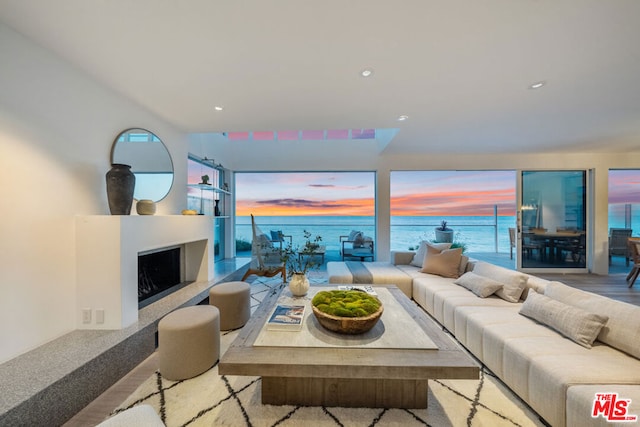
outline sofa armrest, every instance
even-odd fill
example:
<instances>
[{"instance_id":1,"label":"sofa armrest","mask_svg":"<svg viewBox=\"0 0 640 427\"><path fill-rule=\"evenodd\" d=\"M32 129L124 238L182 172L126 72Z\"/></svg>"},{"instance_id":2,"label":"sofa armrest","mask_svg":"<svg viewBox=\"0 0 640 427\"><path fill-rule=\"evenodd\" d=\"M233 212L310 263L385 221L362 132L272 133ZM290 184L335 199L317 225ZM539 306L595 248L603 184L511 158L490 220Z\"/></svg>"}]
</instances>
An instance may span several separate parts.
<instances>
[{"instance_id":1,"label":"sofa armrest","mask_svg":"<svg viewBox=\"0 0 640 427\"><path fill-rule=\"evenodd\" d=\"M409 265L413 259L415 252L413 251L391 251L391 260L392 264L397 265Z\"/></svg>"}]
</instances>

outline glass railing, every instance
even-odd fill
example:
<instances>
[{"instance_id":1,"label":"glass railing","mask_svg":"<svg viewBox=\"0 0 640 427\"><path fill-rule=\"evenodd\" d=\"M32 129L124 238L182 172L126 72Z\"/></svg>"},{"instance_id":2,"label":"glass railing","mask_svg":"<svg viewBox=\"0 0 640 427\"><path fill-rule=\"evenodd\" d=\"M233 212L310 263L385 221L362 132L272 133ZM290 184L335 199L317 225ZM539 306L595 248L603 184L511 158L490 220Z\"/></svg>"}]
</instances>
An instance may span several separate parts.
<instances>
[{"instance_id":1,"label":"glass railing","mask_svg":"<svg viewBox=\"0 0 640 427\"><path fill-rule=\"evenodd\" d=\"M454 241L463 244L468 252L484 253L493 252L509 252L510 243L508 229L515 226L515 216L464 216L447 218L447 227L454 231ZM435 241L435 228L440 226L440 218L411 216L413 217L392 217L390 234L391 250L403 251L415 248L424 240Z\"/></svg>"},{"instance_id":2,"label":"glass railing","mask_svg":"<svg viewBox=\"0 0 640 427\"><path fill-rule=\"evenodd\" d=\"M629 228L633 230L632 233L633 236L640 236L640 204L609 204L608 215L609 220L608 221L609 228Z\"/></svg>"},{"instance_id":3,"label":"glass railing","mask_svg":"<svg viewBox=\"0 0 640 427\"><path fill-rule=\"evenodd\" d=\"M291 235L293 246L302 246L304 242L304 230L309 231L313 236L322 235L322 244L326 246L328 251L337 251L341 249L340 236L348 236L354 229L375 240L375 218L358 216L338 216L270 217L256 217L256 222L263 233L271 237L271 231L280 231L285 235ZM515 216L469 216L448 218L448 226L454 230L454 240L465 244L467 252L509 252L509 227L515 227ZM435 240L435 227L440 225L441 218L397 216L391 218L390 238L392 250L402 251L417 247L422 240ZM252 241L251 217L236 217L235 233L236 231L237 252L246 252Z\"/></svg>"},{"instance_id":4,"label":"glass railing","mask_svg":"<svg viewBox=\"0 0 640 427\"><path fill-rule=\"evenodd\" d=\"M375 217L351 216L280 216L268 217L256 217L256 223L262 232L271 237L271 231L280 231L285 235L292 236L293 247L304 245L304 230L311 232L312 238L319 234L322 238L322 245L325 245L328 251L337 251L341 249L340 236L348 236L352 230L360 231L366 236L371 237L375 242ZM250 245L252 238L252 229L250 217L237 216L235 228L237 241ZM236 252L243 252L247 245L237 245Z\"/></svg>"}]
</instances>

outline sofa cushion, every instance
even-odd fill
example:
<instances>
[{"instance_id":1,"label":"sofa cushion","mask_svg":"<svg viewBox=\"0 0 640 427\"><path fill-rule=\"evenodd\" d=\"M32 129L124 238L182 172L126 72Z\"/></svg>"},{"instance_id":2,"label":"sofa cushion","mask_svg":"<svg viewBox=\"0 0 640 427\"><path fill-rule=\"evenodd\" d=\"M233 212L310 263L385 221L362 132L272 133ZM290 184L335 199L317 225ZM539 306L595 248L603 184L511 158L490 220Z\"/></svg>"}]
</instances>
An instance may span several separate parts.
<instances>
[{"instance_id":1,"label":"sofa cushion","mask_svg":"<svg viewBox=\"0 0 640 427\"><path fill-rule=\"evenodd\" d=\"M597 338L598 340L640 359L640 307L570 287L560 282L551 282L545 289L545 295L556 300L572 306L581 308L587 311L609 317L607 324L602 328Z\"/></svg>"},{"instance_id":2,"label":"sofa cushion","mask_svg":"<svg viewBox=\"0 0 640 427\"><path fill-rule=\"evenodd\" d=\"M567 426L594 427L602 426L607 421L604 414L600 413L597 417L593 418L590 416L593 411L594 401L596 398L596 394L617 393L617 402L623 399L628 400L628 405L626 406L627 416L637 416L640 421L640 388L636 385L607 384L605 385L582 385L570 386L567 393L566 414ZM606 425L615 425L610 423L606 423ZM634 425L630 423L625 423L627 425Z\"/></svg>"},{"instance_id":3,"label":"sofa cushion","mask_svg":"<svg viewBox=\"0 0 640 427\"><path fill-rule=\"evenodd\" d=\"M431 245L427 245L427 251L423 263L422 272L426 273L439 275L444 277L455 278L459 277L459 268L462 255L462 248L439 250Z\"/></svg>"},{"instance_id":4,"label":"sofa cushion","mask_svg":"<svg viewBox=\"0 0 640 427\"><path fill-rule=\"evenodd\" d=\"M467 292L469 292L460 287L453 285L453 279L449 278L445 278L440 276L417 272L419 273L413 275L413 299L426 310L429 314L434 315L435 310L434 303L434 297L436 293L443 291L456 290ZM408 266L398 266L408 269L416 267Z\"/></svg>"},{"instance_id":5,"label":"sofa cushion","mask_svg":"<svg viewBox=\"0 0 640 427\"><path fill-rule=\"evenodd\" d=\"M454 283L463 287L469 290L481 298L485 298L492 294L503 287L503 284L487 277L481 276L473 272L467 272L455 280Z\"/></svg>"},{"instance_id":6,"label":"sofa cushion","mask_svg":"<svg viewBox=\"0 0 640 427\"><path fill-rule=\"evenodd\" d=\"M577 384L625 384L638 386L640 382L640 361L625 354L609 346L596 342L591 350L576 346L579 351L573 351L569 354L560 347L556 354L540 355L532 354L530 347L522 352L531 360L528 371L529 383L529 396L527 401L535 411L539 414L552 426L564 426L566 419L566 405L568 389ZM508 341L508 348L513 349L519 345L518 340ZM549 353L554 349L553 345L547 344L545 351ZM604 421L601 425L609 425ZM569 427L574 425L565 424Z\"/></svg>"},{"instance_id":7,"label":"sofa cushion","mask_svg":"<svg viewBox=\"0 0 640 427\"><path fill-rule=\"evenodd\" d=\"M421 241L418 249L410 263L412 265L417 267L422 268L425 256L427 252L427 245L434 247L440 251L445 250L450 248L451 243L431 243L427 241Z\"/></svg>"},{"instance_id":8,"label":"sofa cushion","mask_svg":"<svg viewBox=\"0 0 640 427\"><path fill-rule=\"evenodd\" d=\"M586 348L591 348L593 342L608 319L608 317L588 312L577 307L571 306L542 295L530 290L527 298L518 313L538 321L543 324L550 327L575 342Z\"/></svg>"},{"instance_id":9,"label":"sofa cushion","mask_svg":"<svg viewBox=\"0 0 640 427\"><path fill-rule=\"evenodd\" d=\"M526 286L528 276L522 273L511 270L488 263L479 261L474 264L473 272L479 275L490 278L504 284L503 288L495 292L496 295L505 300L511 302L518 302Z\"/></svg>"}]
</instances>

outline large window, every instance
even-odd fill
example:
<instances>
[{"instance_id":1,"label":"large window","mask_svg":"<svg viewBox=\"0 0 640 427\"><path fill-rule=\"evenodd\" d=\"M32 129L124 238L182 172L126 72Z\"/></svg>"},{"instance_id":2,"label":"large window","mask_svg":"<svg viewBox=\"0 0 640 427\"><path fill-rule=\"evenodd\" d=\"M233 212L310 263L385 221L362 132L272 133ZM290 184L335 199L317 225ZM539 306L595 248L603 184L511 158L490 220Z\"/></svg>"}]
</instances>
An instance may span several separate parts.
<instances>
[{"instance_id":1,"label":"large window","mask_svg":"<svg viewBox=\"0 0 640 427\"><path fill-rule=\"evenodd\" d=\"M216 201L220 198L219 194L213 191L214 186L219 188L223 186L223 175L220 170L214 167L212 160L202 159L192 155L189 155L187 164L188 168L187 209L191 209L196 211L202 215L208 215L214 217ZM214 259L219 260L223 259L225 255L225 230L226 224L224 219L220 218L215 218L213 222L214 232ZM205 176L210 186L205 185L201 185Z\"/></svg>"},{"instance_id":2,"label":"large window","mask_svg":"<svg viewBox=\"0 0 640 427\"><path fill-rule=\"evenodd\" d=\"M262 231L268 234L272 231L281 231L286 235L291 235L294 245L302 243L304 229L315 235L321 235L328 250L339 250L339 236L348 235L353 229L358 230L371 237L375 237L375 172L264 172L257 173L235 172L236 220L236 252L238 256L245 256L250 247L252 236L250 215L253 214Z\"/></svg>"},{"instance_id":3,"label":"large window","mask_svg":"<svg viewBox=\"0 0 640 427\"><path fill-rule=\"evenodd\" d=\"M632 228L634 236L640 235L640 170L609 170L609 186L608 190L609 196L609 228Z\"/></svg>"},{"instance_id":4,"label":"large window","mask_svg":"<svg viewBox=\"0 0 640 427\"><path fill-rule=\"evenodd\" d=\"M514 227L516 199L515 192L516 179L514 171L393 171L390 178L391 194L391 233L390 238L392 250L406 250L416 247L421 240L435 240L435 229L444 220L454 231L454 240L465 245L470 252L508 252L510 247L509 238L509 227Z\"/></svg>"},{"instance_id":5,"label":"large window","mask_svg":"<svg viewBox=\"0 0 640 427\"><path fill-rule=\"evenodd\" d=\"M585 269L587 262L587 243L588 239L587 228L587 172L583 170L535 171L522 171L521 180L522 184L521 197L522 214L520 240L521 255L519 258L522 268L547 269Z\"/></svg>"}]
</instances>

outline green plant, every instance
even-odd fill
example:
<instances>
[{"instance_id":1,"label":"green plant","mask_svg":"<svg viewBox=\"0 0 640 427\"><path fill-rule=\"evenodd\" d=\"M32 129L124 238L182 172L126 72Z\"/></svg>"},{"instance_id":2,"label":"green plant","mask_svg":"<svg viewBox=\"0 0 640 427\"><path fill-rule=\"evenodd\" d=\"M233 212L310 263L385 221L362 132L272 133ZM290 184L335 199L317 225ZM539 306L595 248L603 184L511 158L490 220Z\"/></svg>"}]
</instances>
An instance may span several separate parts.
<instances>
[{"instance_id":1,"label":"green plant","mask_svg":"<svg viewBox=\"0 0 640 427\"><path fill-rule=\"evenodd\" d=\"M309 231L303 230L305 242L302 247L289 243L282 251L282 262L285 264L287 272L287 276L290 277L294 274L307 274L308 271L318 268L320 264L315 261L314 253L319 248L322 237L318 235L311 239L312 234Z\"/></svg>"},{"instance_id":2,"label":"green plant","mask_svg":"<svg viewBox=\"0 0 640 427\"><path fill-rule=\"evenodd\" d=\"M242 252L251 251L252 247L252 243L244 239L236 239L236 251L238 252Z\"/></svg>"},{"instance_id":3,"label":"green plant","mask_svg":"<svg viewBox=\"0 0 640 427\"><path fill-rule=\"evenodd\" d=\"M467 243L462 240L460 240L460 233L458 233L454 235L454 240L451 244L450 249L461 248L463 253L467 252L468 247ZM419 245L409 247L409 250L413 250L417 251L421 245L417 244ZM436 244L440 243L433 239L431 239L427 241L432 244Z\"/></svg>"},{"instance_id":4,"label":"green plant","mask_svg":"<svg viewBox=\"0 0 640 427\"><path fill-rule=\"evenodd\" d=\"M451 244L450 249L461 248L462 248L462 253L465 253L467 249L467 244L464 242L459 241L455 241Z\"/></svg>"},{"instance_id":5,"label":"green plant","mask_svg":"<svg viewBox=\"0 0 640 427\"><path fill-rule=\"evenodd\" d=\"M447 227L447 222L446 220L442 220L440 226L436 228L436 230L441 231L450 231L453 230Z\"/></svg>"}]
</instances>

